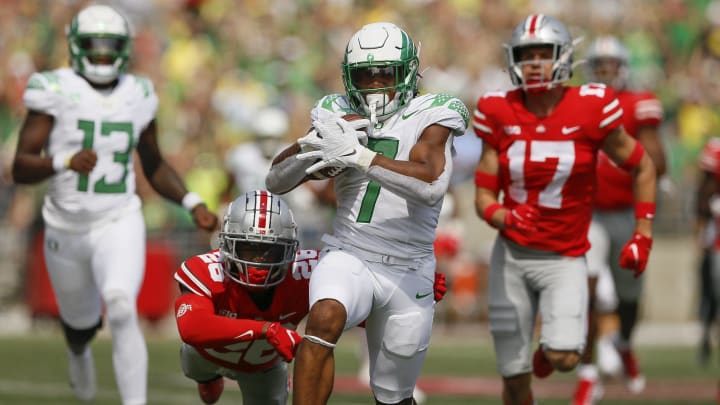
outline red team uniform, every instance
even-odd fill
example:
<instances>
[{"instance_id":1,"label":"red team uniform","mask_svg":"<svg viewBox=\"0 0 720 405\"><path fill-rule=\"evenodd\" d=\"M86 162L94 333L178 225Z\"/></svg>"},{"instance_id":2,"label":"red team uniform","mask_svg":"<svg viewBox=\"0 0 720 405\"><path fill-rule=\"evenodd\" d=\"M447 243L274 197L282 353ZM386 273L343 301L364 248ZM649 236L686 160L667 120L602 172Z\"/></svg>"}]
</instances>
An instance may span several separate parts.
<instances>
[{"instance_id":1,"label":"red team uniform","mask_svg":"<svg viewBox=\"0 0 720 405\"><path fill-rule=\"evenodd\" d=\"M595 208L599 210L613 210L630 208L634 206L633 181L632 174L616 165L601 150L598 157L597 174L597 182L594 201ZM636 137L639 128L645 126L657 127L662 123L663 110L659 100L650 92L634 92L623 90L615 93L624 112L622 124L629 135Z\"/></svg>"},{"instance_id":2,"label":"red team uniform","mask_svg":"<svg viewBox=\"0 0 720 405\"><path fill-rule=\"evenodd\" d=\"M298 250L291 272L286 273L285 280L276 286L272 302L268 309L260 310L250 297L246 288L226 279L223 270L224 263L220 260L220 253L217 249L210 252L192 257L184 262L174 275L178 282L193 293L212 300L215 315L236 319L245 319L281 323L284 327L294 330L309 311L308 290L310 273L317 262L318 250ZM205 359L231 370L246 372L258 372L269 368L277 362L284 360L266 339L256 339L212 348L194 347ZM181 316L178 316L178 328L182 330Z\"/></svg>"},{"instance_id":3,"label":"red team uniform","mask_svg":"<svg viewBox=\"0 0 720 405\"><path fill-rule=\"evenodd\" d=\"M537 232L525 233L512 229L500 230L502 236L520 245L539 250L554 252L566 256L582 256L590 247L586 237L591 217L597 152L608 133L621 125L623 111L613 89L599 84L589 84L577 87L566 87L564 96L554 111L547 117L539 118L527 110L523 103L523 89L517 89L504 93L488 93L478 101L473 126L476 134L498 152L499 164L498 181L504 196L503 205L510 209L519 204L528 204L537 208L540 214L536 223Z\"/></svg>"}]
</instances>

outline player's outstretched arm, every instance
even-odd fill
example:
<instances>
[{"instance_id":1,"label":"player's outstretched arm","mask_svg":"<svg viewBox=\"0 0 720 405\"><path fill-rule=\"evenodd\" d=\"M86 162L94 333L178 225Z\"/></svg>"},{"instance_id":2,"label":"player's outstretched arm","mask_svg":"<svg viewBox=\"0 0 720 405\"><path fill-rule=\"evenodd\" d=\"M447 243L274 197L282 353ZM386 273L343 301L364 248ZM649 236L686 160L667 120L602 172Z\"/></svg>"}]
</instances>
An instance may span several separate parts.
<instances>
[{"instance_id":1,"label":"player's outstretched arm","mask_svg":"<svg viewBox=\"0 0 720 405\"><path fill-rule=\"evenodd\" d=\"M218 222L216 215L210 211L200 197L193 193L189 193L177 172L165 161L160 152L157 140L157 125L154 119L141 134L137 148L144 174L153 188L162 196L181 205L190 211L196 225L200 228L210 231L216 229Z\"/></svg>"},{"instance_id":2,"label":"player's outstretched arm","mask_svg":"<svg viewBox=\"0 0 720 405\"><path fill-rule=\"evenodd\" d=\"M265 180L267 190L275 194L284 194L292 190L310 178L306 175L305 171L313 162L298 160L297 156L301 151L301 146L297 143L293 143L279 154L273 161Z\"/></svg>"}]
</instances>

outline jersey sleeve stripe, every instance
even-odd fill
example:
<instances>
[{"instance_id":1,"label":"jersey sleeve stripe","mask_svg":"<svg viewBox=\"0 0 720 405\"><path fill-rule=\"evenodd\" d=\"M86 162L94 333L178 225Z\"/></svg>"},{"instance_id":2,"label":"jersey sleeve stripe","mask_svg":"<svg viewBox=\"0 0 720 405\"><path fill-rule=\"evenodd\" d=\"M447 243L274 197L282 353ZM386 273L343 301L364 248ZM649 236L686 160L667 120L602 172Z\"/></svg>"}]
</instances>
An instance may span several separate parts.
<instances>
[{"instance_id":1,"label":"jersey sleeve stripe","mask_svg":"<svg viewBox=\"0 0 720 405\"><path fill-rule=\"evenodd\" d=\"M622 116L623 111L622 109L618 109L615 113L601 121L599 127L603 128L607 126L612 123L620 117Z\"/></svg>"},{"instance_id":2,"label":"jersey sleeve stripe","mask_svg":"<svg viewBox=\"0 0 720 405\"><path fill-rule=\"evenodd\" d=\"M200 296L205 296L196 290L182 279L177 273L175 273L174 278L174 279L185 287L193 293Z\"/></svg>"},{"instance_id":3,"label":"jersey sleeve stripe","mask_svg":"<svg viewBox=\"0 0 720 405\"><path fill-rule=\"evenodd\" d=\"M602 113L605 114L611 111L619 105L619 101L616 97L612 102L608 104L603 108Z\"/></svg>"},{"instance_id":4,"label":"jersey sleeve stripe","mask_svg":"<svg viewBox=\"0 0 720 405\"><path fill-rule=\"evenodd\" d=\"M474 117L481 120L486 120L486 115L481 112L478 110L474 110Z\"/></svg>"},{"instance_id":5,"label":"jersey sleeve stripe","mask_svg":"<svg viewBox=\"0 0 720 405\"><path fill-rule=\"evenodd\" d=\"M475 121L473 123L473 127L483 132L490 134L492 133L492 130L487 126L481 124Z\"/></svg>"},{"instance_id":6,"label":"jersey sleeve stripe","mask_svg":"<svg viewBox=\"0 0 720 405\"><path fill-rule=\"evenodd\" d=\"M183 274L191 280L197 288L198 288L205 294L198 294L200 295L204 295L212 298L212 293L209 288L207 288L186 266L184 262L181 266ZM197 293L194 289L188 286L193 292Z\"/></svg>"}]
</instances>

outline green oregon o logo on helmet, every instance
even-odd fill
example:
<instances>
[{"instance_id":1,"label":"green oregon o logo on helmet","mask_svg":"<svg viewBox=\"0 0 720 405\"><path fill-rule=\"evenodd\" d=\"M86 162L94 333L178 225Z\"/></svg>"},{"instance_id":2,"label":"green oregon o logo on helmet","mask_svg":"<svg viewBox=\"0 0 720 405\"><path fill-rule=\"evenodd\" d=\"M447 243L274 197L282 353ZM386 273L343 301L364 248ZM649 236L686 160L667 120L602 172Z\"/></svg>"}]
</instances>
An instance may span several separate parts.
<instances>
[{"instance_id":1,"label":"green oregon o logo on helmet","mask_svg":"<svg viewBox=\"0 0 720 405\"><path fill-rule=\"evenodd\" d=\"M376 116L379 121L383 121L402 108L417 94L417 86L419 61L416 47L409 35L403 30L394 24L386 22L379 22L365 25L352 36L346 47L345 56L341 65L343 81L347 97L354 111L366 117ZM354 80L352 76L359 77L361 71L374 68L390 73L394 72L394 83L385 87L365 88L360 88ZM369 105L367 99L369 94L373 94L373 105Z\"/></svg>"},{"instance_id":2,"label":"green oregon o logo on helmet","mask_svg":"<svg viewBox=\"0 0 720 405\"><path fill-rule=\"evenodd\" d=\"M108 84L115 80L127 67L131 45L129 25L125 17L111 7L103 5L93 5L83 9L75 16L66 30L72 69L94 84Z\"/></svg>"}]
</instances>

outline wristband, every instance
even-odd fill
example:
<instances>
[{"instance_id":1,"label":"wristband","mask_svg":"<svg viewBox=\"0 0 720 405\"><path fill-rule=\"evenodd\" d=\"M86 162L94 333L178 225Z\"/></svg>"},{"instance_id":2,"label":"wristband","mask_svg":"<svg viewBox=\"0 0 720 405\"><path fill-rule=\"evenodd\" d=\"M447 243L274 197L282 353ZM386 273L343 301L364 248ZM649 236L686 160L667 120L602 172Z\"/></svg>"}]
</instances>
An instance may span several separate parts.
<instances>
[{"instance_id":1,"label":"wristband","mask_svg":"<svg viewBox=\"0 0 720 405\"><path fill-rule=\"evenodd\" d=\"M60 173L65 171L69 169L71 159L73 155L72 153L67 155L60 154L52 156L52 166L55 172L56 173Z\"/></svg>"},{"instance_id":2,"label":"wristband","mask_svg":"<svg viewBox=\"0 0 720 405\"><path fill-rule=\"evenodd\" d=\"M638 141L636 141L635 145L631 153L626 160L626 161L621 164L620 167L628 171L631 171L637 167L642 159L645 152L642 144Z\"/></svg>"},{"instance_id":3,"label":"wristband","mask_svg":"<svg viewBox=\"0 0 720 405\"><path fill-rule=\"evenodd\" d=\"M186 210L191 211L198 205L203 203L202 198L197 194L193 192L188 192L183 198L181 204Z\"/></svg>"},{"instance_id":4,"label":"wristband","mask_svg":"<svg viewBox=\"0 0 720 405\"><path fill-rule=\"evenodd\" d=\"M653 220L655 216L656 204L652 202L636 202L635 205L635 218Z\"/></svg>"},{"instance_id":5,"label":"wristband","mask_svg":"<svg viewBox=\"0 0 720 405\"><path fill-rule=\"evenodd\" d=\"M492 215L498 210L504 208L504 207L501 203L495 202L487 207L483 212L482 216L485 221L492 226L495 227L495 226L492 221Z\"/></svg>"},{"instance_id":6,"label":"wristband","mask_svg":"<svg viewBox=\"0 0 720 405\"><path fill-rule=\"evenodd\" d=\"M368 171L371 164L377 153L365 147L361 146L357 149L359 155L357 163L358 168L364 172Z\"/></svg>"},{"instance_id":7,"label":"wristband","mask_svg":"<svg viewBox=\"0 0 720 405\"><path fill-rule=\"evenodd\" d=\"M499 192L498 176L494 174L490 174L476 169L475 174L475 183L476 187L480 187L489 189L494 192Z\"/></svg>"}]
</instances>

